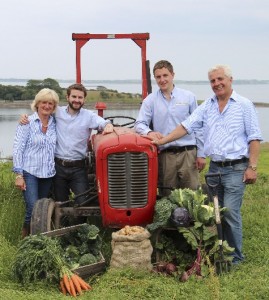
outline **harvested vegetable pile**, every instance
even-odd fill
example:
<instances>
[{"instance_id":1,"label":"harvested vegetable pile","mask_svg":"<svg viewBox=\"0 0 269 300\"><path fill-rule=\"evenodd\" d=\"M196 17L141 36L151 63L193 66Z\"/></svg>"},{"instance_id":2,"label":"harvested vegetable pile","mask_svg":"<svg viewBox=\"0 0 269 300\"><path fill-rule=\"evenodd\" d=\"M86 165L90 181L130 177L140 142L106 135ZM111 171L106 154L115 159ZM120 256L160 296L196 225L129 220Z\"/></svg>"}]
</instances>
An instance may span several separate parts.
<instances>
[{"instance_id":1,"label":"harvested vegetable pile","mask_svg":"<svg viewBox=\"0 0 269 300\"><path fill-rule=\"evenodd\" d=\"M154 212L153 223L146 226L149 231L153 231L161 227L165 227L170 225L170 217L172 212L177 206L176 204L172 202L169 198L164 197L157 201L155 205Z\"/></svg>"},{"instance_id":2,"label":"harvested vegetable pile","mask_svg":"<svg viewBox=\"0 0 269 300\"><path fill-rule=\"evenodd\" d=\"M130 226L126 225L125 227L116 232L112 232L112 239L111 243L112 253L110 264L110 268L114 268L131 267L135 268L152 270L151 257L153 250L150 240L150 235L149 231L142 227L138 226Z\"/></svg>"},{"instance_id":3,"label":"harvested vegetable pile","mask_svg":"<svg viewBox=\"0 0 269 300\"><path fill-rule=\"evenodd\" d=\"M137 226L131 226L127 225L121 229L117 232L119 236L120 235L133 235L143 233L145 233L145 229L143 227Z\"/></svg>"},{"instance_id":4,"label":"harvested vegetable pile","mask_svg":"<svg viewBox=\"0 0 269 300\"><path fill-rule=\"evenodd\" d=\"M186 281L190 276L195 275L199 277L208 275L210 259L213 261L219 258L219 248L217 234L214 226L215 222L213 203L205 204L206 196L203 194L201 189L194 191L187 189L175 189L167 198L163 198L156 203L153 223L148 225L147 228L151 231L169 226L174 227L182 234L192 249L192 250L196 252L196 257L194 261L181 275L181 280ZM223 243L224 253L228 261L232 259L229 255L233 250L225 240ZM227 209L221 207L220 212L222 213ZM184 208L184 211L180 208ZM183 212L187 211L187 214Z\"/></svg>"},{"instance_id":5,"label":"harvested vegetable pile","mask_svg":"<svg viewBox=\"0 0 269 300\"><path fill-rule=\"evenodd\" d=\"M100 252L101 254L102 241L99 235L99 229L96 225L84 224L77 229L69 232L63 235L58 238L63 249L65 249L64 254L64 258L71 268L72 269L82 266L92 264L97 262L101 260Z\"/></svg>"},{"instance_id":6,"label":"harvested vegetable pile","mask_svg":"<svg viewBox=\"0 0 269 300\"><path fill-rule=\"evenodd\" d=\"M31 235L22 240L19 245L12 267L12 274L17 281L25 285L33 282L42 281L49 283L59 282L61 291L65 295L69 294L75 297L84 291L91 290L90 286L72 270L76 266L91 264L97 261L100 256L101 240L98 235L99 230L95 225L83 224L75 230L71 231L64 235L60 236L50 237L41 234L37 235Z\"/></svg>"},{"instance_id":7,"label":"harvested vegetable pile","mask_svg":"<svg viewBox=\"0 0 269 300\"><path fill-rule=\"evenodd\" d=\"M66 262L62 259L63 253L63 249L62 249L58 240L42 235L38 235L34 236L29 236L22 240L17 251L15 259L12 268L12 272L16 280L24 284L37 281L42 280L46 281L50 283L55 281L55 280L59 281L60 274L62 267L66 266Z\"/></svg>"}]
</instances>

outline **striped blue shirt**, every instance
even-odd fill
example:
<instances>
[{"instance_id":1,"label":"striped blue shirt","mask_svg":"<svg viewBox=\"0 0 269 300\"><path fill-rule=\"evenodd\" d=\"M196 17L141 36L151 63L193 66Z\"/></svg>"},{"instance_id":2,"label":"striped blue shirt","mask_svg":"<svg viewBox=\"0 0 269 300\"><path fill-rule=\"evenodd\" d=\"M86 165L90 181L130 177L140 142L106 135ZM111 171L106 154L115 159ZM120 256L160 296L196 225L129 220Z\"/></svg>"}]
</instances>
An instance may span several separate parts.
<instances>
[{"instance_id":1,"label":"striped blue shirt","mask_svg":"<svg viewBox=\"0 0 269 300\"><path fill-rule=\"evenodd\" d=\"M26 125L19 125L18 124L14 141L13 152L13 170L14 172L22 174L23 170L39 178L47 178L51 177L55 175L55 170L54 155L56 144L56 129L54 117L50 116L48 126L46 133L42 133L42 124L36 111L35 113L28 117L29 123Z\"/></svg>"},{"instance_id":2,"label":"striped blue shirt","mask_svg":"<svg viewBox=\"0 0 269 300\"><path fill-rule=\"evenodd\" d=\"M148 95L143 101L135 125L135 129L139 134L146 135L152 130L149 127L152 120L153 125L153 131L159 132L165 135L169 134L172 131L194 111L198 106L195 95L189 91L175 87L171 94L171 98L169 101L165 99L160 89ZM203 149L203 141L202 130L196 130L196 131L179 139L159 147L161 150L172 146L176 146L197 145L198 150L197 155L199 157L205 157Z\"/></svg>"},{"instance_id":3,"label":"striped blue shirt","mask_svg":"<svg viewBox=\"0 0 269 300\"><path fill-rule=\"evenodd\" d=\"M92 129L99 130L103 130L106 125L111 122L109 120L105 120L94 112L87 109L81 108L79 112L74 115L68 114L68 106L60 107L58 105L55 115L56 120L57 140L55 155L56 157L67 160L80 160L85 158L88 151L88 141L91 135Z\"/></svg>"},{"instance_id":4,"label":"striped blue shirt","mask_svg":"<svg viewBox=\"0 0 269 300\"><path fill-rule=\"evenodd\" d=\"M206 156L208 156L214 161L219 161L239 159L243 157L249 157L249 150L248 143L253 140L258 140L262 141L261 131L259 127L258 118L254 104L248 99L241 96L233 91L233 92L223 111L220 114L217 98L214 96L207 100L198 107L187 120L183 121L182 124L190 135L196 128L203 128L204 138L204 149Z\"/></svg>"}]
</instances>

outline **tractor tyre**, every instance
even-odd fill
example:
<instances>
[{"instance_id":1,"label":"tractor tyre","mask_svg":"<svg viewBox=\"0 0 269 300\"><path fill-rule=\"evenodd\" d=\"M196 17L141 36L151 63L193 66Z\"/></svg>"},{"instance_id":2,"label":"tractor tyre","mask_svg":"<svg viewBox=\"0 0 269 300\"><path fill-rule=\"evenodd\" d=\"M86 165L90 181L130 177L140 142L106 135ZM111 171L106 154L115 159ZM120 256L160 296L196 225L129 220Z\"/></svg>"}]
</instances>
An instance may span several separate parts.
<instances>
[{"instance_id":1,"label":"tractor tyre","mask_svg":"<svg viewBox=\"0 0 269 300\"><path fill-rule=\"evenodd\" d=\"M49 198L43 198L38 200L37 200L34 206L32 213L31 221L30 226L30 232L32 235L36 234L50 231L56 229L54 225L53 220L55 209L55 201Z\"/></svg>"}]
</instances>

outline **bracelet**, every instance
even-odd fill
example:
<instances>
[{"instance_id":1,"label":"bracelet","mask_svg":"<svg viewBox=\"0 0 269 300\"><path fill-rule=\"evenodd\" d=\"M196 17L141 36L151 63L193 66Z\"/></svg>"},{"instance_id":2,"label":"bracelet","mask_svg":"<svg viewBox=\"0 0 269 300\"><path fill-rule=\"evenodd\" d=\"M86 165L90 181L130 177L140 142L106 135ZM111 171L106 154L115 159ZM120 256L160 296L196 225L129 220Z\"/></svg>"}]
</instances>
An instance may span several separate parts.
<instances>
[{"instance_id":1,"label":"bracelet","mask_svg":"<svg viewBox=\"0 0 269 300\"><path fill-rule=\"evenodd\" d=\"M19 174L14 178L19 179L23 179L23 175Z\"/></svg>"}]
</instances>

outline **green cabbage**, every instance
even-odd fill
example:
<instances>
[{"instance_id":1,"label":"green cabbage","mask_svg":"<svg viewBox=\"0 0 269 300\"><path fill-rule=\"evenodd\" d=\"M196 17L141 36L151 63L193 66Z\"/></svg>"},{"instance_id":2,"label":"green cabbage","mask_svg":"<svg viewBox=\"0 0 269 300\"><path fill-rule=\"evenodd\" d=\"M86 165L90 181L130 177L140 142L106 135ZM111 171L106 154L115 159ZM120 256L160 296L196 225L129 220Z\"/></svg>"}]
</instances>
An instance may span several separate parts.
<instances>
[{"instance_id":1,"label":"green cabbage","mask_svg":"<svg viewBox=\"0 0 269 300\"><path fill-rule=\"evenodd\" d=\"M197 220L207 226L213 225L214 221L214 208L212 206L206 205L200 205L202 206L198 206L197 211Z\"/></svg>"}]
</instances>

